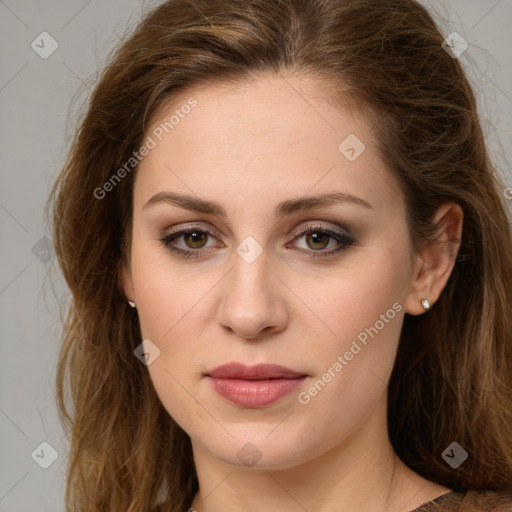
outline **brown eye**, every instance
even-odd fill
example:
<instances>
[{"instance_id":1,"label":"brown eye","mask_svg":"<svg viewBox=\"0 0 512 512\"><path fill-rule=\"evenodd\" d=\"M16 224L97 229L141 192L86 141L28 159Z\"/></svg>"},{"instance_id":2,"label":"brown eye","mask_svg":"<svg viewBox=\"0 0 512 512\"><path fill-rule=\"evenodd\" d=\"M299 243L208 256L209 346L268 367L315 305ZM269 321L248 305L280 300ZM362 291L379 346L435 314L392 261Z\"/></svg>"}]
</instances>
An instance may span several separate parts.
<instances>
[{"instance_id":1,"label":"brown eye","mask_svg":"<svg viewBox=\"0 0 512 512\"><path fill-rule=\"evenodd\" d=\"M331 235L321 232L311 232L306 235L306 242L311 249L318 250L325 249L329 243L329 242L332 237Z\"/></svg>"},{"instance_id":2,"label":"brown eye","mask_svg":"<svg viewBox=\"0 0 512 512\"><path fill-rule=\"evenodd\" d=\"M344 233L335 231L319 225L307 225L294 237L293 243L287 244L287 247L294 248L305 255L313 258L322 257L333 257L338 253L349 248L355 241L353 237Z\"/></svg>"},{"instance_id":3,"label":"brown eye","mask_svg":"<svg viewBox=\"0 0 512 512\"><path fill-rule=\"evenodd\" d=\"M352 236L328 229L322 226L315 226L307 225L301 232L296 235L293 241L285 246L302 253L311 258L322 257L333 257L338 253L350 247L354 242ZM185 258L203 258L219 247L219 242L214 240L220 236L216 233L212 233L208 230L198 229L194 227L190 227L167 234L159 239L168 251ZM296 245L299 241L306 247L301 247ZM213 243L208 244L209 240Z\"/></svg>"},{"instance_id":4,"label":"brown eye","mask_svg":"<svg viewBox=\"0 0 512 512\"><path fill-rule=\"evenodd\" d=\"M198 249L202 248L207 241L208 237L207 233L202 231L191 231L183 234L183 238L185 243L188 247Z\"/></svg>"},{"instance_id":5,"label":"brown eye","mask_svg":"<svg viewBox=\"0 0 512 512\"><path fill-rule=\"evenodd\" d=\"M216 235L207 230L200 229L195 227L189 227L184 229L170 233L160 238L165 248L178 255L191 258L201 258L208 252L214 249Z\"/></svg>"}]
</instances>

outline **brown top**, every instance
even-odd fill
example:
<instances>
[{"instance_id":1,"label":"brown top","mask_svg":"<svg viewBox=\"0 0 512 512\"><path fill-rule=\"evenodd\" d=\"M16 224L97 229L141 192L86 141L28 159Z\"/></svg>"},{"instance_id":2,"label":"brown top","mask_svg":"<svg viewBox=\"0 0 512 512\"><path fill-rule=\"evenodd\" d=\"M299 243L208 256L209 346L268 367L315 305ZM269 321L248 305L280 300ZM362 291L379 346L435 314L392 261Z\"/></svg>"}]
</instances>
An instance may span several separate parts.
<instances>
[{"instance_id":1,"label":"brown top","mask_svg":"<svg viewBox=\"0 0 512 512\"><path fill-rule=\"evenodd\" d=\"M453 491L440 496L422 505L410 512L512 512L512 494L508 494L491 491L483 491L469 490L465 492L457 492Z\"/></svg>"},{"instance_id":2,"label":"brown top","mask_svg":"<svg viewBox=\"0 0 512 512\"><path fill-rule=\"evenodd\" d=\"M459 492L453 491L442 495L430 501L411 511L412 512L512 512L512 493L506 493L491 491L485 491L470 490L463 492ZM157 505L156 512L163 510Z\"/></svg>"}]
</instances>

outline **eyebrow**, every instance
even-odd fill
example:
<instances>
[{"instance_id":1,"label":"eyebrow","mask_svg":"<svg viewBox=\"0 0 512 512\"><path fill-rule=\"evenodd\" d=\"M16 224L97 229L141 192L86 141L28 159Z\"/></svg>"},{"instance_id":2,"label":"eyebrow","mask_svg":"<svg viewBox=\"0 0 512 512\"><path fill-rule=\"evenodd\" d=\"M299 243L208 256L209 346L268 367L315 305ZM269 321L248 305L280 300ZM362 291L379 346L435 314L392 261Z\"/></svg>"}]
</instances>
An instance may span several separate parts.
<instances>
[{"instance_id":1,"label":"eyebrow","mask_svg":"<svg viewBox=\"0 0 512 512\"><path fill-rule=\"evenodd\" d=\"M342 192L334 192L325 194L289 199L281 202L274 208L274 213L275 217L281 217L302 211L315 209L342 203L352 203L369 209L373 209L372 205L363 199L348 193ZM207 214L211 214L219 217L225 219L227 218L227 212L219 203L205 200L189 195L183 195L170 192L159 192L152 196L144 205L143 209L161 203L167 203L191 211Z\"/></svg>"}]
</instances>

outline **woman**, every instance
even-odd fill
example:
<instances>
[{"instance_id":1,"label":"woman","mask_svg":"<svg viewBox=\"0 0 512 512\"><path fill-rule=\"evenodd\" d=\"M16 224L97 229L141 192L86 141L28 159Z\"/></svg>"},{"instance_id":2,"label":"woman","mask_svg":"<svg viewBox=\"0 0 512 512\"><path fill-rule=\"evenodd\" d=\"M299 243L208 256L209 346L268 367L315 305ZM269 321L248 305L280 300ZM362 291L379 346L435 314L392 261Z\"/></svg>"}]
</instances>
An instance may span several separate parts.
<instances>
[{"instance_id":1,"label":"woman","mask_svg":"<svg viewBox=\"0 0 512 512\"><path fill-rule=\"evenodd\" d=\"M426 10L413 0L254 0L170 0L151 12L114 54L97 85L65 166L52 191L54 234L59 262L72 294L57 374L57 396L63 421L72 427L66 499L68 510L93 511L275 510L352 511L512 510L512 307L506 292L512 288L512 229L502 185L489 160L471 87L460 64Z\"/></svg>"}]
</instances>

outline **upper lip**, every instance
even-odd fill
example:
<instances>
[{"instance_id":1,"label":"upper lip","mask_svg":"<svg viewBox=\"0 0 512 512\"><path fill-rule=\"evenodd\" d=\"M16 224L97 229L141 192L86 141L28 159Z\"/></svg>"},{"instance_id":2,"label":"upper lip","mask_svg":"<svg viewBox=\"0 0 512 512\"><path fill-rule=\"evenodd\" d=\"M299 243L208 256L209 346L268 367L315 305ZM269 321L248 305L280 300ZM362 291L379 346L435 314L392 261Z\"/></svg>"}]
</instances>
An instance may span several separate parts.
<instances>
[{"instance_id":1,"label":"upper lip","mask_svg":"<svg viewBox=\"0 0 512 512\"><path fill-rule=\"evenodd\" d=\"M206 373L206 375L215 378L229 378L251 380L261 380L274 378L295 378L305 376L305 374L297 372L281 365L263 363L251 366L247 366L241 363L234 362L221 365Z\"/></svg>"}]
</instances>

